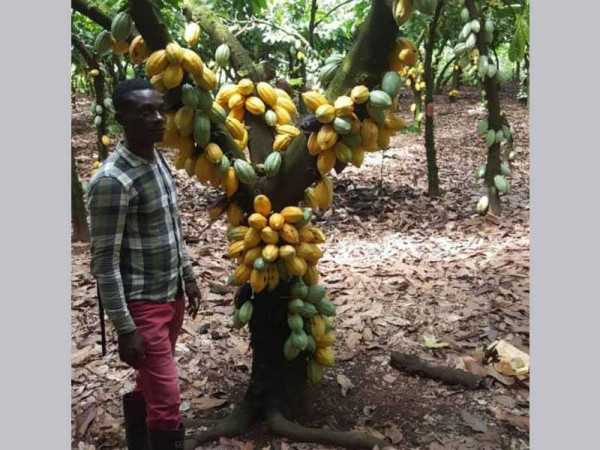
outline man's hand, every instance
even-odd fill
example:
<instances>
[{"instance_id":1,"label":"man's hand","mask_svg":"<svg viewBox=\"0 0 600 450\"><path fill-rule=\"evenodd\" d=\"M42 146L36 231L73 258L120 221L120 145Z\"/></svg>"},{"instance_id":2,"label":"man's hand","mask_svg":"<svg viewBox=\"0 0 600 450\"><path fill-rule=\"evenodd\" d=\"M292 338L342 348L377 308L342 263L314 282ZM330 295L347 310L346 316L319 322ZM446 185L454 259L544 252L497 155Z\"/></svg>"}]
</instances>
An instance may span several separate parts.
<instances>
[{"instance_id":1,"label":"man's hand","mask_svg":"<svg viewBox=\"0 0 600 450\"><path fill-rule=\"evenodd\" d=\"M188 312L192 318L195 318L198 312L199 308L199 303L201 300L201 293L199 289L195 280L193 281L189 281L185 283L185 294L188 299Z\"/></svg>"},{"instance_id":2,"label":"man's hand","mask_svg":"<svg viewBox=\"0 0 600 450\"><path fill-rule=\"evenodd\" d=\"M119 356L121 360L130 366L136 369L139 369L143 363L145 358L145 342L137 329L134 331L118 336L118 346Z\"/></svg>"}]
</instances>

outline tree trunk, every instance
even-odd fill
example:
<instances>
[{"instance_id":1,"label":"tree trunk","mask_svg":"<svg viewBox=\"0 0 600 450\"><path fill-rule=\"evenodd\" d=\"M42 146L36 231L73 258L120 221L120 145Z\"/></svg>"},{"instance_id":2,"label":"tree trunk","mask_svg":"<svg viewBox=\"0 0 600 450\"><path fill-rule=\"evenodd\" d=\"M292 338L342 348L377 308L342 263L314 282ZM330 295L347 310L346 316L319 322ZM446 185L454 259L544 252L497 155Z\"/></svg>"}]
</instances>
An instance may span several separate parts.
<instances>
[{"instance_id":1,"label":"tree trunk","mask_svg":"<svg viewBox=\"0 0 600 450\"><path fill-rule=\"evenodd\" d=\"M488 213L493 217L499 218L501 214L501 205L499 193L494 184L494 177L501 173L501 155L500 153L501 143L495 143L488 148L488 154L486 167L485 182L488 189L489 205ZM500 104L498 86L496 78L491 78L486 75L482 83L486 94L488 114L488 119L489 129L494 130L500 130L502 125L501 109ZM466 6L469 11L471 17L478 17L481 23L481 30L477 37L477 45L481 55L487 55L488 51L483 34L485 19L484 15L478 16L475 4L475 0L466 0Z\"/></svg>"},{"instance_id":2,"label":"tree trunk","mask_svg":"<svg viewBox=\"0 0 600 450\"><path fill-rule=\"evenodd\" d=\"M430 25L429 36L426 44L425 53L424 73L426 86L425 99L425 144L427 160L428 176L428 192L431 197L436 197L440 195L440 191L438 171L436 156L434 129L434 106L433 101L434 79L434 68L432 62L435 45L436 27L444 5L444 0L441 0L438 4L435 11L433 19Z\"/></svg>"},{"instance_id":3,"label":"tree trunk","mask_svg":"<svg viewBox=\"0 0 600 450\"><path fill-rule=\"evenodd\" d=\"M74 156L72 148L71 155L71 204L72 240L75 241L90 242L90 235L85 204L84 200L83 189L77 174Z\"/></svg>"},{"instance_id":4,"label":"tree trunk","mask_svg":"<svg viewBox=\"0 0 600 450\"><path fill-rule=\"evenodd\" d=\"M72 42L87 62L89 69L95 69L99 71L99 75L93 77L95 100L96 104L102 106L102 120L100 125L96 127L97 135L96 145L98 153L98 160L103 161L108 155L108 148L102 143L102 138L106 133L106 129L108 117L108 113L107 108L104 107L104 100L106 95L105 88L105 75L97 60L96 55L91 52L77 35L72 34Z\"/></svg>"}]
</instances>

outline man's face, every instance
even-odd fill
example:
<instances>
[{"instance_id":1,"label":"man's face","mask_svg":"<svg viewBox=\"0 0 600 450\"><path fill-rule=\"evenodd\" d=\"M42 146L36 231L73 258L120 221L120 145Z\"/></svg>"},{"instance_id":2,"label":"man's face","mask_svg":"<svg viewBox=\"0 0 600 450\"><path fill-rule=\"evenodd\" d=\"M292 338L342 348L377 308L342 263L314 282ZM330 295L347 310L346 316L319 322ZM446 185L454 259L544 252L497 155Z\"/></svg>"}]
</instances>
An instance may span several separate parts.
<instances>
[{"instance_id":1,"label":"man's face","mask_svg":"<svg viewBox=\"0 0 600 450\"><path fill-rule=\"evenodd\" d=\"M162 140L166 125L165 116L165 103L161 95L158 91L151 89L145 89L132 92L128 95L126 105L120 113L118 119L122 126L128 139L139 142L150 142L154 143Z\"/></svg>"}]
</instances>

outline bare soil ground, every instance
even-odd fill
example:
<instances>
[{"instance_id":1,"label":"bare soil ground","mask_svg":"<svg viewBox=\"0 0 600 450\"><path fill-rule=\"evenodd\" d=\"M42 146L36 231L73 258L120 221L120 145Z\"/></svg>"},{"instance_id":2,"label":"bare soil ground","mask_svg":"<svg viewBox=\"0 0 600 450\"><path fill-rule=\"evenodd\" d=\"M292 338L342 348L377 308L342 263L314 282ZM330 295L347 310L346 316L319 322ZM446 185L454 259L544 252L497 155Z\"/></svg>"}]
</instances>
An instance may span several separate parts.
<instances>
[{"instance_id":1,"label":"bare soil ground","mask_svg":"<svg viewBox=\"0 0 600 450\"><path fill-rule=\"evenodd\" d=\"M487 222L475 213L475 205L485 189L473 176L473 170L486 160L485 144L475 134L476 121L485 115L474 90L462 89L458 102L450 104L444 96L436 97L436 141L443 196L434 200L428 197L425 153L422 134L403 134L393 139L391 148L383 153L368 154L361 169L349 168L336 178L334 208L317 219L317 225L326 232L325 256L319 265L323 282L337 308L336 365L325 374L323 384L310 389L310 412L303 419L304 424L344 430L355 429L386 437L395 448L436 450L481 449L528 449L529 382L491 372L483 389L469 391L445 386L437 381L403 374L389 365L391 350L417 354L421 359L455 368L464 356L481 362L482 348L497 339L504 339L525 352L529 352L529 113L526 106L516 105L514 88L506 87L501 104L517 133L515 143L518 157L513 166L512 193L503 196L503 220L498 226ZM184 417L215 417L225 415L241 398L249 378L251 355L247 331L231 329L232 291L224 285L233 265L224 256L226 245L224 219L207 229L207 206L217 198L219 191L199 185L182 171L176 172L185 238L206 299L196 320L186 319L177 349ZM119 396L133 387L133 371L118 360L114 334L108 325L109 352L105 358L100 355L98 314L94 280L89 271L89 244L72 243L72 435L74 448L125 448ZM80 179L87 183L96 154L88 99L78 96L72 122L72 144ZM240 438L202 446L206 449L222 448L325 449L330 447L293 443L274 437L259 423ZM424 335L450 346L432 350L423 345ZM401 98L401 110L409 117L410 97ZM340 386L349 380L352 386L344 393Z\"/></svg>"}]
</instances>

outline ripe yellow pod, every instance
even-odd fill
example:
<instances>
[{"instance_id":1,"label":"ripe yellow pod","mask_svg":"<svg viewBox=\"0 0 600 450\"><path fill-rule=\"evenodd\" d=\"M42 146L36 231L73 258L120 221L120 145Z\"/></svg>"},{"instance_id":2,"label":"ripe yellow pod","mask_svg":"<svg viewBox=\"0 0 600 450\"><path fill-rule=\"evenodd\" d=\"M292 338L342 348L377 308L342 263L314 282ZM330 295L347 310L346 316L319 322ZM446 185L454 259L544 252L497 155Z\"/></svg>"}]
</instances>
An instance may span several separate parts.
<instances>
[{"instance_id":1,"label":"ripe yellow pod","mask_svg":"<svg viewBox=\"0 0 600 450\"><path fill-rule=\"evenodd\" d=\"M258 213L254 213L249 216L248 220L248 224L253 228L260 231L261 230L267 226L267 219L262 214Z\"/></svg>"},{"instance_id":2,"label":"ripe yellow pod","mask_svg":"<svg viewBox=\"0 0 600 450\"><path fill-rule=\"evenodd\" d=\"M259 213L266 217L270 214L272 208L271 203L269 199L266 195L261 194L254 197L254 208L255 212Z\"/></svg>"},{"instance_id":3,"label":"ripe yellow pod","mask_svg":"<svg viewBox=\"0 0 600 450\"><path fill-rule=\"evenodd\" d=\"M277 231L282 230L285 223L285 218L279 213L273 213L269 218L269 225L272 229Z\"/></svg>"},{"instance_id":4,"label":"ripe yellow pod","mask_svg":"<svg viewBox=\"0 0 600 450\"><path fill-rule=\"evenodd\" d=\"M240 93L245 96L249 96L253 93L254 89L254 84L250 79L246 78L239 80L238 85Z\"/></svg>"}]
</instances>

